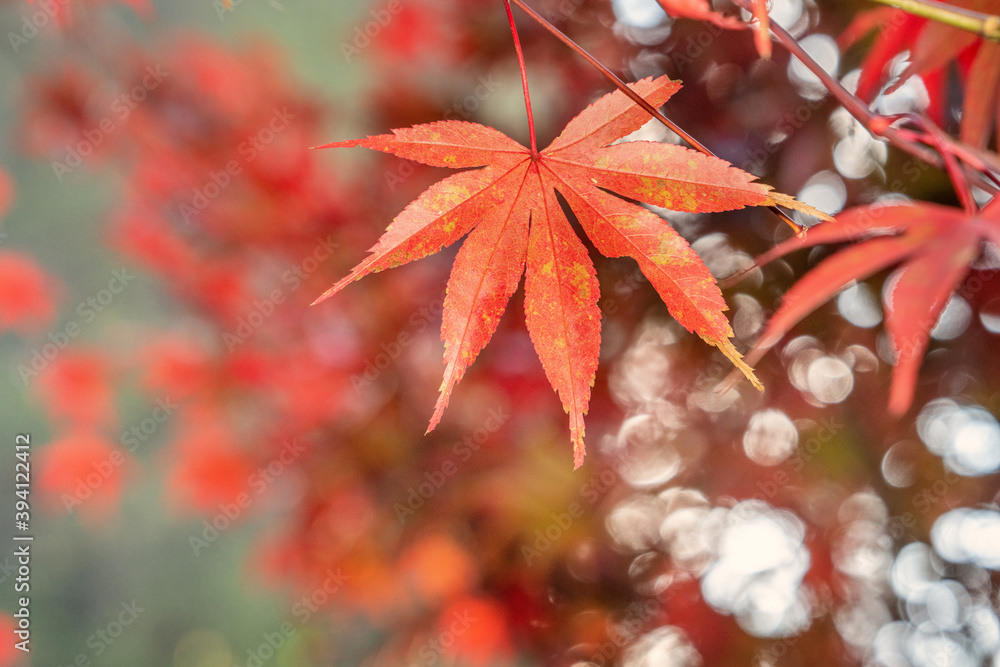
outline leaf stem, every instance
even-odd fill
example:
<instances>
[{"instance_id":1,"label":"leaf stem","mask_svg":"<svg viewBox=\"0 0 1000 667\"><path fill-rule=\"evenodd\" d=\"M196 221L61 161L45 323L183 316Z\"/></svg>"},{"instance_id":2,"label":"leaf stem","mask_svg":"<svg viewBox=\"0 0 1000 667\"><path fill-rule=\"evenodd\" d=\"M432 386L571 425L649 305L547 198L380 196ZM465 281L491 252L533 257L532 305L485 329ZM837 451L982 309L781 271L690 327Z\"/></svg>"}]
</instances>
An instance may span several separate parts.
<instances>
[{"instance_id":1,"label":"leaf stem","mask_svg":"<svg viewBox=\"0 0 1000 667\"><path fill-rule=\"evenodd\" d=\"M677 134L693 148L708 156L717 157L713 152L651 105L616 75L593 56L521 0L512 0L516 5L538 23L597 69L628 97L655 119ZM767 207L787 224L799 235L804 229L778 207L774 205Z\"/></svg>"},{"instance_id":2,"label":"leaf stem","mask_svg":"<svg viewBox=\"0 0 1000 667\"><path fill-rule=\"evenodd\" d=\"M537 147L535 127L526 72L525 62L519 38L509 0L503 0L508 19L513 37L514 44L519 63L521 77L530 138L530 147L532 158L537 159L539 155Z\"/></svg>"},{"instance_id":3,"label":"leaf stem","mask_svg":"<svg viewBox=\"0 0 1000 667\"><path fill-rule=\"evenodd\" d=\"M926 117L913 114L908 114L914 123L923 128L925 133L924 142L936 145L938 150L944 158L947 172L954 186L965 211L970 217L978 214L979 208L975 201L969 184L954 151L949 150L944 147L949 138L944 131L939 128Z\"/></svg>"},{"instance_id":4,"label":"leaf stem","mask_svg":"<svg viewBox=\"0 0 1000 667\"><path fill-rule=\"evenodd\" d=\"M871 0L877 3L900 9L913 15L929 19L950 26L975 33L988 40L1000 42L1000 16L983 13L951 5L934 0Z\"/></svg>"},{"instance_id":5,"label":"leaf stem","mask_svg":"<svg viewBox=\"0 0 1000 667\"><path fill-rule=\"evenodd\" d=\"M634 91L622 80L593 56L521 0L512 0L515 4L532 18L598 70L625 94L654 118L679 135L690 145L697 150L707 155L715 156L710 150L666 117Z\"/></svg>"}]
</instances>

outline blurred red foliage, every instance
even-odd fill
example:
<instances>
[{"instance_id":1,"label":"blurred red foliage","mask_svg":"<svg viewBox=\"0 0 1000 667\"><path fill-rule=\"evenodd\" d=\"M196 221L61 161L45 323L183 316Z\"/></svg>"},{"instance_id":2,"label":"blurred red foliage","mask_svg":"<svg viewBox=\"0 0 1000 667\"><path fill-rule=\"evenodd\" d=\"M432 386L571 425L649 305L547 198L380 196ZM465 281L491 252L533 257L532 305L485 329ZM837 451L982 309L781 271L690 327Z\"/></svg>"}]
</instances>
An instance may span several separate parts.
<instances>
[{"instance_id":1,"label":"blurred red foliage","mask_svg":"<svg viewBox=\"0 0 1000 667\"><path fill-rule=\"evenodd\" d=\"M53 322L56 311L56 301L54 291L54 281L34 259L14 252L5 251L0 253L0 330L15 329L26 332L42 330Z\"/></svg>"},{"instance_id":2,"label":"blurred red foliage","mask_svg":"<svg viewBox=\"0 0 1000 667\"><path fill-rule=\"evenodd\" d=\"M787 634L799 643L780 644L795 660L854 665L862 653L839 635L843 614L867 605L898 615L884 572L892 561L889 521L914 507L909 490L884 483L880 466L889 449L918 436L873 414L889 372L876 354L876 332L847 327L835 312L819 313L815 331L833 339L828 348L806 330L759 370L770 394L714 393L720 362L661 323L667 313L651 287L619 260L596 259L607 322L589 421L595 453L575 476L569 471L563 415L517 317L504 319L437 432L423 436L441 374L440 313L447 256L347 287L336 303L307 307L374 241L385 222L439 174L381 154L357 167L307 149L341 132L337 110L296 81L289 62L268 43L231 45L184 33L150 46L117 42L113 63L63 53L27 83L18 143L37 159L58 162L84 183L89 169L113 170L118 188L103 240L137 273L161 287L153 306L168 324L118 322L99 333L107 349L71 344L28 381L55 427L56 438L39 451L39 493L90 523L111 520L139 465L165 478L163 503L181 517L239 525L254 517L276 519L248 559L256 574L325 613L318 625L335 633L345 619L364 625L381 644L343 642L363 660L407 665L425 648L443 662L564 665L617 660L637 641L669 629L664 644L696 651L704 665L749 664ZM808 107L812 121L772 146L774 127L803 107L779 66L746 66L757 56L750 38L717 41L704 25L684 21L650 34L616 22L610 3L593 0L539 0L531 4L601 58L636 79L666 71L689 82L670 112L735 164L749 163L755 141L771 150L762 168L779 191L796 192L813 171L830 167L824 144L830 116L818 105ZM476 120L520 95L508 28L498 2L413 2L362 55L373 77L358 100L371 133L441 118ZM703 582L738 506L749 498L763 507L755 525L794 526L792 596L802 604L797 626L749 627L745 610L712 605ZM609 86L538 26L525 24L521 33L535 89L541 144ZM996 341L979 328L958 346L932 349L918 403L952 390L990 406ZM21 254L0 252L0 326L32 334L55 320L54 280ZM778 222L742 213L673 221L684 235L703 239L699 252L727 260L773 246ZM743 446L749 414L778 405L804 448L832 414L837 425L814 449L772 465L749 460ZM805 357L848 365L854 394L829 405L791 381ZM733 302L742 346L758 329L745 323L771 309L797 267L782 263L781 273L742 289ZM995 501L988 477L948 487L907 528L926 541L934 519L953 505ZM940 476L941 458L921 448L907 463L916 488ZM706 34L714 41L704 58L670 59ZM877 585L852 558L881 563ZM316 664L338 663L340 645L317 657ZM729 75L724 96L703 84ZM754 597L735 584L729 592L742 603ZM65 30L99 30L79 19Z\"/></svg>"},{"instance_id":3,"label":"blurred red foliage","mask_svg":"<svg viewBox=\"0 0 1000 667\"><path fill-rule=\"evenodd\" d=\"M78 512L80 517L90 524L105 523L113 519L118 510L122 494L133 469L133 461L129 454L111 444L102 436L87 432L77 432L56 439L41 452L38 464L40 471L38 478L38 488L51 507L56 507L65 511Z\"/></svg>"},{"instance_id":4,"label":"blurred red foliage","mask_svg":"<svg viewBox=\"0 0 1000 667\"><path fill-rule=\"evenodd\" d=\"M52 421L73 428L85 428L89 429L111 426L117 422L113 399L112 368L103 350L70 348L57 355L53 360L39 375L35 386Z\"/></svg>"}]
</instances>

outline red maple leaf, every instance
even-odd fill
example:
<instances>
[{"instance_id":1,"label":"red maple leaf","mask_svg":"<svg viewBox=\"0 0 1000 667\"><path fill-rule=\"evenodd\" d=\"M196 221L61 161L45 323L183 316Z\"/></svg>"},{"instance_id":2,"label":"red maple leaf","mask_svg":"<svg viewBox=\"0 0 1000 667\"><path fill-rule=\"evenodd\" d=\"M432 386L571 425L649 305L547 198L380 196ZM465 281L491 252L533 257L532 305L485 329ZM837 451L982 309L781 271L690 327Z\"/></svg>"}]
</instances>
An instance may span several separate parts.
<instances>
[{"instance_id":1,"label":"red maple leaf","mask_svg":"<svg viewBox=\"0 0 1000 667\"><path fill-rule=\"evenodd\" d=\"M608 191L677 211L712 212L779 203L822 216L819 212L756 182L753 176L721 160L675 145L643 141L611 144L644 125L649 116L618 90L598 100L570 122L548 148L536 154L498 131L475 123L455 121L434 122L363 139L329 144L325 147L363 146L434 166L456 168L483 167L451 176L428 188L399 215L363 261L317 300L325 299L360 277L425 257L469 234L454 263L444 306L442 332L446 368L440 396L428 430L437 426L455 384L490 339L509 300L525 273L526 325L547 377L568 412L576 467L584 457L584 420L597 367L600 338L599 288L593 263L562 210L556 192L564 198L599 251L610 257L632 256L680 324L719 349L759 387L759 383L730 341L732 331L723 311L728 309L712 274L691 247L664 220L645 208L610 195ZM654 107L663 104L681 85L663 76L630 85Z\"/></svg>"},{"instance_id":2,"label":"red maple leaf","mask_svg":"<svg viewBox=\"0 0 1000 667\"><path fill-rule=\"evenodd\" d=\"M960 209L927 203L861 206L840 214L836 221L813 227L805 238L794 238L782 243L758 258L757 265L762 266L795 250L820 244L861 241L825 259L790 289L756 345L747 355L747 362L754 363L798 322L853 281L860 281L888 267L901 264L886 307L886 328L898 357L893 375L889 401L890 413L902 415L912 404L917 375L934 326L951 295L964 279L974 261L980 256L984 242L1000 243L1000 200L995 200L977 216L970 216Z\"/></svg>"}]
</instances>

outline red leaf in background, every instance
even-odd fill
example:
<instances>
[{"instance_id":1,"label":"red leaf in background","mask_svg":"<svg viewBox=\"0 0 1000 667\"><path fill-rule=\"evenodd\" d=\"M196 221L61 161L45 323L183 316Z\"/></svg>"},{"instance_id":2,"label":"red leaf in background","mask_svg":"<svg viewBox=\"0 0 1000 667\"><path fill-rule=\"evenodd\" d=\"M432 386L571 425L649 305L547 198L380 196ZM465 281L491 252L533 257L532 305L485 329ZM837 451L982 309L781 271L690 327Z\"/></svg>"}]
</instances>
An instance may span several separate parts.
<instances>
[{"instance_id":1,"label":"red leaf in background","mask_svg":"<svg viewBox=\"0 0 1000 667\"><path fill-rule=\"evenodd\" d=\"M52 281L32 258L13 252L0 252L0 330L14 328L24 331L36 331L49 325L55 316L56 310L52 286Z\"/></svg>"},{"instance_id":2,"label":"red leaf in background","mask_svg":"<svg viewBox=\"0 0 1000 667\"><path fill-rule=\"evenodd\" d=\"M95 108L94 97L101 88L99 80L93 72L78 63L67 61L59 64L58 68L44 75L35 75L29 86L30 95L27 100L22 124L17 133L16 139L22 149L30 154L56 160L63 165L67 162L68 147L73 147L86 138L85 133L98 127L101 119L99 110ZM92 156L105 153L114 141L109 141L95 147ZM90 163L95 157L88 156L86 163Z\"/></svg>"},{"instance_id":3,"label":"red leaf in background","mask_svg":"<svg viewBox=\"0 0 1000 667\"><path fill-rule=\"evenodd\" d=\"M15 647L15 641L5 641L0 648L0 667L10 667L16 664L26 654ZM0 636L9 637L15 637L14 632L18 628L18 624L11 614L7 613L0 613Z\"/></svg>"},{"instance_id":4,"label":"red leaf in background","mask_svg":"<svg viewBox=\"0 0 1000 667\"><path fill-rule=\"evenodd\" d=\"M966 86L960 133L960 140L977 148L985 147L995 127L1000 131L1000 43L983 41L970 68Z\"/></svg>"},{"instance_id":5,"label":"red leaf in background","mask_svg":"<svg viewBox=\"0 0 1000 667\"><path fill-rule=\"evenodd\" d=\"M177 336L162 339L151 344L142 351L143 367L142 386L147 393L175 400L182 400L212 387L213 371L209 354L198 341L189 337Z\"/></svg>"},{"instance_id":6,"label":"red leaf in background","mask_svg":"<svg viewBox=\"0 0 1000 667\"><path fill-rule=\"evenodd\" d=\"M45 11L54 11L53 15L61 26L65 27L71 24L73 17L73 8L70 0L42 0L38 3L42 5ZM118 0L121 2L130 6L139 14L147 14L152 11L152 7L151 0ZM108 2L110 0L86 0L91 4L95 4ZM27 0L30 4L35 4L37 0Z\"/></svg>"},{"instance_id":7,"label":"red leaf in background","mask_svg":"<svg viewBox=\"0 0 1000 667\"><path fill-rule=\"evenodd\" d=\"M179 266L189 266L196 261L189 244L155 213L141 208L137 208L120 215L110 240L119 249L150 270L169 275Z\"/></svg>"},{"instance_id":8,"label":"red leaf in background","mask_svg":"<svg viewBox=\"0 0 1000 667\"><path fill-rule=\"evenodd\" d=\"M537 155L496 130L474 123L447 121L394 130L393 134L335 143L326 147L363 146L434 166L456 168L483 167L451 176L428 188L397 217L364 260L316 301L320 302L363 276L425 257L469 234L455 262L444 306L442 333L446 369L440 397L428 429L436 427L454 386L492 336L523 271L525 275L526 325L547 377L569 414L575 466L581 466L584 455L584 420L597 365L600 340L599 288L592 262L559 205L556 192L565 197L591 239L605 255L634 257L679 323L719 349L759 387L755 377L731 343L732 331L723 313L727 308L715 280L700 258L665 221L644 208L609 195L606 191L679 211L712 212L779 203L825 218L821 213L771 189L725 161L678 146L647 142L608 145L643 126L649 116L618 90L599 99L569 123L549 147ZM680 88L679 83L663 77L645 79L630 86L656 107Z\"/></svg>"},{"instance_id":9,"label":"red leaf in background","mask_svg":"<svg viewBox=\"0 0 1000 667\"><path fill-rule=\"evenodd\" d=\"M111 382L111 369L107 358L101 353L76 349L67 349L60 352L37 377L37 388L51 417L55 420L65 420L75 427L93 428L113 424L115 420Z\"/></svg>"},{"instance_id":10,"label":"red leaf in background","mask_svg":"<svg viewBox=\"0 0 1000 667\"><path fill-rule=\"evenodd\" d=\"M882 7L860 13L843 33L838 41L842 49L848 48L873 30L878 29L878 34L863 63L857 89L858 96L867 101L874 98L887 75L886 66L902 52L909 51L909 64L886 92L894 91L915 74L924 77L932 102L933 118L940 125L944 124L943 101L948 95L946 74L951 66L965 55L975 54L971 65L965 64L961 129L961 141L979 148L985 147L995 127L1000 125L1000 45L983 39L973 32L912 15L900 9ZM990 14L1000 13L1000 3L996 0L952 0L951 4L957 7Z\"/></svg>"},{"instance_id":11,"label":"red leaf in background","mask_svg":"<svg viewBox=\"0 0 1000 667\"><path fill-rule=\"evenodd\" d=\"M728 29L745 29L746 25L736 18L724 15L719 12L712 10L709 0L656 0L668 15L675 18L682 18L709 21L720 27Z\"/></svg>"},{"instance_id":12,"label":"red leaf in background","mask_svg":"<svg viewBox=\"0 0 1000 667\"><path fill-rule=\"evenodd\" d=\"M4 217L7 213L14 199L15 188L12 180L6 170L0 167L0 218Z\"/></svg>"},{"instance_id":13,"label":"red leaf in background","mask_svg":"<svg viewBox=\"0 0 1000 667\"><path fill-rule=\"evenodd\" d=\"M883 269L902 263L887 305L886 327L898 358L894 372L889 401L889 411L899 416L911 406L919 367L930 338L930 334L950 296L962 281L974 260L980 255L983 241L1000 241L1000 205L995 201L978 216L970 217L960 209L927 203L857 207L839 215L835 222L822 224L810 229L806 238L794 238L780 244L759 258L757 264L762 266L795 250L820 244L860 241L826 259L792 286L758 342L747 355L748 363L754 363L804 317L852 282L863 280Z\"/></svg>"},{"instance_id":14,"label":"red leaf in background","mask_svg":"<svg viewBox=\"0 0 1000 667\"><path fill-rule=\"evenodd\" d=\"M190 416L170 449L169 463L170 469L167 485L169 500L179 509L193 509L200 512L213 512L218 510L221 503L233 503L239 494L253 492L248 483L256 468L245 451L237 446L234 435L225 425L227 421L218 416L205 415Z\"/></svg>"},{"instance_id":15,"label":"red leaf in background","mask_svg":"<svg viewBox=\"0 0 1000 667\"><path fill-rule=\"evenodd\" d=\"M378 46L370 51L371 56L390 65L398 63L412 66L415 62L426 63L433 61L454 66L458 65L463 51L460 43L461 27L453 25L454 15L439 3L409 0L403 3L382 2L373 6L372 15L390 16L389 20L375 37L370 40ZM341 51L348 62L362 53L364 49L357 46L364 42L355 34L351 34L349 40L341 46ZM426 48L428 44L435 44L433 49Z\"/></svg>"},{"instance_id":16,"label":"red leaf in background","mask_svg":"<svg viewBox=\"0 0 1000 667\"><path fill-rule=\"evenodd\" d=\"M420 599L420 603L429 606L435 606L443 600L465 593L476 583L478 572L474 562L468 552L447 535L441 534L431 534L424 537L404 552L400 557L399 567L403 578L408 582Z\"/></svg>"},{"instance_id":17,"label":"red leaf in background","mask_svg":"<svg viewBox=\"0 0 1000 667\"><path fill-rule=\"evenodd\" d=\"M748 25L736 18L724 15L719 12L712 10L709 0L656 0L669 16L677 18L683 18L708 21L722 28L737 30L746 29ZM754 39L756 48L761 58L770 58L772 49L769 32L769 19L765 0L752 0L753 14L756 21L748 26L754 30Z\"/></svg>"},{"instance_id":18,"label":"red leaf in background","mask_svg":"<svg viewBox=\"0 0 1000 667\"><path fill-rule=\"evenodd\" d=\"M443 609L438 617L438 631L441 635L448 633L455 638L450 646L445 647L446 655L460 664L466 664L478 667L494 664L499 660L509 659L512 653L512 646L503 605L491 599L482 597L465 596L455 600Z\"/></svg>"},{"instance_id":19,"label":"red leaf in background","mask_svg":"<svg viewBox=\"0 0 1000 667\"><path fill-rule=\"evenodd\" d=\"M85 521L100 521L109 517L117 510L125 476L133 464L131 456L127 452L112 445L103 437L89 433L75 433L58 438L39 452L38 488L49 504L60 509L79 513Z\"/></svg>"}]
</instances>

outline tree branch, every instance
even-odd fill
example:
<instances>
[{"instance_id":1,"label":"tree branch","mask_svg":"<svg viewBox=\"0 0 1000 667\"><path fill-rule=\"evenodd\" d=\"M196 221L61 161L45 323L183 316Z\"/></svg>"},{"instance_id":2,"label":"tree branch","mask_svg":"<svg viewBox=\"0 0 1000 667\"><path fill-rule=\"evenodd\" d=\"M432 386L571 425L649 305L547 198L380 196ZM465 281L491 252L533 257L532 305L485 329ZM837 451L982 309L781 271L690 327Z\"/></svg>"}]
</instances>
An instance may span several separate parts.
<instances>
[{"instance_id":1,"label":"tree branch","mask_svg":"<svg viewBox=\"0 0 1000 667\"><path fill-rule=\"evenodd\" d=\"M781 44L816 76L844 108L853 116L873 135L883 137L897 147L934 166L947 171L947 162L941 155L946 151L962 159L965 164L962 169L968 179L982 189L996 193L1000 184L1000 164L993 157L985 155L943 134L930 143L938 147L941 153L935 152L905 133L892 126L895 118L876 114L859 98L844 87L836 77L830 74L802 48L798 41L781 26L772 21L771 30ZM733 0L741 7L750 10L748 0Z\"/></svg>"}]
</instances>

